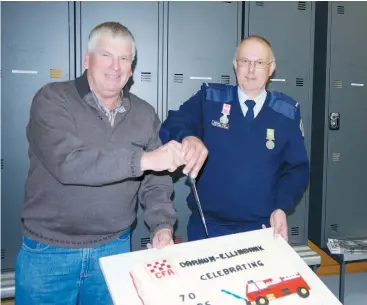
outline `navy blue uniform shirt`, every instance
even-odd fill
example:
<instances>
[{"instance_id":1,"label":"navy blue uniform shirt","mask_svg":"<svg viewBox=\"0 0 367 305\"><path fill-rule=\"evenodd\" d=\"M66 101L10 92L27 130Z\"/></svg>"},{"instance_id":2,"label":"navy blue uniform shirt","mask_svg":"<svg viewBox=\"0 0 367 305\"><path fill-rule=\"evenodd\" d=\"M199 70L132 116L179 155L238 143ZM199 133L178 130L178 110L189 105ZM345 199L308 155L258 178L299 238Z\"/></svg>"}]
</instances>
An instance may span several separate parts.
<instances>
[{"instance_id":1,"label":"navy blue uniform shirt","mask_svg":"<svg viewBox=\"0 0 367 305\"><path fill-rule=\"evenodd\" d=\"M215 84L203 84L200 90L180 107L178 111L169 111L168 117L161 127L160 134L163 143L173 140L181 142L185 136L195 136L201 139L209 151L208 158L201 172L197 183L197 187L204 213L210 222L226 224L236 224L258 222L261 229L260 222L264 219L268 219L274 210L281 209L287 213L294 208L308 185L309 175L309 162L305 145L299 104L287 95L281 93L268 91L262 108L254 120L248 122L243 115L237 93L238 86ZM189 207L196 213L196 203L192 193L188 198Z\"/></svg>"}]
</instances>

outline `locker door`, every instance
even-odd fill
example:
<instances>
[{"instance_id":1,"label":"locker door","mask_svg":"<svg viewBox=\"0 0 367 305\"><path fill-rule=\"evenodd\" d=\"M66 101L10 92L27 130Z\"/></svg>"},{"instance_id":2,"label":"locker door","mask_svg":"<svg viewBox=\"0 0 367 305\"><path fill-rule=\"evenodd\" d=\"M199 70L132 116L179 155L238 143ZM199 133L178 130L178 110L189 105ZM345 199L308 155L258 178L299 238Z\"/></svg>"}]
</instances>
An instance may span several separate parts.
<instances>
[{"instance_id":1,"label":"locker door","mask_svg":"<svg viewBox=\"0 0 367 305\"><path fill-rule=\"evenodd\" d=\"M261 2L249 2L245 22L245 33L251 35L259 35L268 40L273 47L276 59L276 69L275 73L271 78L268 89L283 92L289 95L299 102L301 107L301 113L305 131L305 141L307 145L308 151L310 151L310 147L312 96L313 24L313 8L311 2ZM306 192L298 205L288 218L289 226L289 241L293 244L302 244L307 243L308 201L308 193Z\"/></svg>"},{"instance_id":2,"label":"locker door","mask_svg":"<svg viewBox=\"0 0 367 305\"><path fill-rule=\"evenodd\" d=\"M116 21L128 27L135 39L137 51L137 61L133 76L133 83L130 91L146 101L154 107L161 119L162 104L161 99L158 95L158 85L161 74L161 67L159 67L160 46L162 25L159 21L159 8L161 5L157 2L82 2L77 8L78 13L77 23L80 30L80 37L77 37L78 45L79 49L77 61L77 70L79 76L83 71L84 55L86 50L89 32L98 24L108 21ZM149 231L144 223L142 209L139 205L137 212L138 214L138 220L132 234L132 250L144 249L149 241Z\"/></svg>"},{"instance_id":3,"label":"locker door","mask_svg":"<svg viewBox=\"0 0 367 305\"><path fill-rule=\"evenodd\" d=\"M366 197L367 181L366 177L367 167L366 156L367 146L366 137L367 125L366 121L367 105L366 101L367 95L367 77L366 73L367 63L366 53L367 43L367 36L365 32L367 25L366 13L367 9L367 2L334 2L329 4L331 21L329 25L330 40L329 95L327 116L333 113L340 113L340 130L330 130L327 125L327 168L326 191L326 215L325 238L338 238L366 236L367 229L366 212Z\"/></svg>"},{"instance_id":4,"label":"locker door","mask_svg":"<svg viewBox=\"0 0 367 305\"><path fill-rule=\"evenodd\" d=\"M1 90L2 86L2 72L1 57L2 51L1 53L2 47L2 41L0 38L0 118L3 118L1 117L2 113L2 106L1 108L2 102L2 94ZM0 142L1 160L1 166L0 185L2 182L3 162L3 152L1 149L1 140ZM2 246L1 248L1 264L3 263L4 255L4 250ZM0 1L0 16L1 18L2 8L2 4ZM1 20L0 22L0 34L1 32ZM3 231L3 227L1 227L1 231ZM0 195L1 193L1 188L0 190ZM3 241L2 235L1 238ZM2 131L2 127L1 125L1 129ZM1 205L1 201L0 203Z\"/></svg>"},{"instance_id":5,"label":"locker door","mask_svg":"<svg viewBox=\"0 0 367 305\"><path fill-rule=\"evenodd\" d=\"M239 11L240 3L219 1L217 2L169 2L168 7L168 73L167 77L168 89L168 102L167 106L168 110L176 109L193 94L200 89L201 84L206 82L211 83L217 83L236 84L232 62L241 31L239 25L240 20Z\"/></svg>"},{"instance_id":6,"label":"locker door","mask_svg":"<svg viewBox=\"0 0 367 305\"><path fill-rule=\"evenodd\" d=\"M74 26L69 20L71 13L68 2L2 2L1 21L2 34L1 38L2 90L1 110L2 114L1 130L2 154L1 164L2 178L1 190L2 208L1 218L2 222L2 270L13 269L17 252L19 248L21 235L20 228L20 209L24 199L24 185L26 180L29 164L27 152L28 148L25 131L29 116L29 109L35 93L42 86L51 81L62 81L70 79L70 53L74 53L69 35L69 26Z\"/></svg>"},{"instance_id":7,"label":"locker door","mask_svg":"<svg viewBox=\"0 0 367 305\"><path fill-rule=\"evenodd\" d=\"M137 50L137 59L136 66L133 77L133 83L131 88L131 92L137 95L152 105L158 111L160 106L158 100L158 85L159 71L158 64L159 31L160 25L158 21L159 17L158 12L159 2L101 2L82 2L76 9L80 12L77 16L77 24L80 30L77 37L79 51L77 61L77 72L78 76L83 73L84 55L86 51L89 33L98 24L109 21L115 21L127 26L135 38Z\"/></svg>"},{"instance_id":8,"label":"locker door","mask_svg":"<svg viewBox=\"0 0 367 305\"><path fill-rule=\"evenodd\" d=\"M200 89L201 84L206 82L217 83L236 84L232 62L241 33L241 4L236 2L225 2L168 2L168 43L167 60L168 64L167 73L167 101L166 110L178 109L180 105ZM175 185L174 203L178 214L178 223L176 234L178 241L187 241L187 236L186 226L190 212L188 208L186 199L190 191L185 178L179 173L174 177Z\"/></svg>"}]
</instances>

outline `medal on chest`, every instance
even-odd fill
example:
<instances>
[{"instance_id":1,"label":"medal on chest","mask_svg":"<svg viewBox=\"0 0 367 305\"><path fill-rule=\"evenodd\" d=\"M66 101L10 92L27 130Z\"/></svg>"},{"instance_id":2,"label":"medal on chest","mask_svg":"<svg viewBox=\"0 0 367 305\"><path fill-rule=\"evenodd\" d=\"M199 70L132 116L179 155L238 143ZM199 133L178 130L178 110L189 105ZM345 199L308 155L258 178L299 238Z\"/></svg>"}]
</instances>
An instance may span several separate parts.
<instances>
[{"instance_id":1,"label":"medal on chest","mask_svg":"<svg viewBox=\"0 0 367 305\"><path fill-rule=\"evenodd\" d=\"M268 127L266 134L267 143L266 141L266 147L270 150L274 149L275 145L275 133L274 129L269 129Z\"/></svg>"},{"instance_id":2,"label":"medal on chest","mask_svg":"<svg viewBox=\"0 0 367 305\"><path fill-rule=\"evenodd\" d=\"M212 126L213 126L225 129L229 129L229 120L228 116L230 115L231 105L229 104L223 104L222 111L222 115L219 120L219 122L215 120L212 120Z\"/></svg>"}]
</instances>

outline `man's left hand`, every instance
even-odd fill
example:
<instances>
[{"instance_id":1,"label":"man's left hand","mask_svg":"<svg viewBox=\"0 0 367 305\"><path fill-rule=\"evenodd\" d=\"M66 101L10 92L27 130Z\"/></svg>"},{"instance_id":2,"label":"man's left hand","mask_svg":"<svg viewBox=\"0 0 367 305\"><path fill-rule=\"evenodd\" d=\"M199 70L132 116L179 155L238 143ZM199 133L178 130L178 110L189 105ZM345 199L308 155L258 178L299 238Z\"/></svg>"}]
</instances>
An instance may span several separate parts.
<instances>
[{"instance_id":1,"label":"man's left hand","mask_svg":"<svg viewBox=\"0 0 367 305\"><path fill-rule=\"evenodd\" d=\"M288 232L287 217L286 213L282 210L281 209L277 209L271 214L270 219L270 224L273 229L274 227L274 234L277 235L281 235L288 243Z\"/></svg>"},{"instance_id":2,"label":"man's left hand","mask_svg":"<svg viewBox=\"0 0 367 305\"><path fill-rule=\"evenodd\" d=\"M154 237L153 238L152 243L149 243L147 246L148 249L155 248L163 248L169 245L173 245L174 244L172 235L172 231L169 229L162 229L155 233Z\"/></svg>"},{"instance_id":3,"label":"man's left hand","mask_svg":"<svg viewBox=\"0 0 367 305\"><path fill-rule=\"evenodd\" d=\"M274 211L273 212L270 217L270 224L273 229L274 227L274 234L277 235L281 235L288 243L288 232L287 217L286 213L282 210L278 209ZM265 228L265 224L261 227Z\"/></svg>"}]
</instances>

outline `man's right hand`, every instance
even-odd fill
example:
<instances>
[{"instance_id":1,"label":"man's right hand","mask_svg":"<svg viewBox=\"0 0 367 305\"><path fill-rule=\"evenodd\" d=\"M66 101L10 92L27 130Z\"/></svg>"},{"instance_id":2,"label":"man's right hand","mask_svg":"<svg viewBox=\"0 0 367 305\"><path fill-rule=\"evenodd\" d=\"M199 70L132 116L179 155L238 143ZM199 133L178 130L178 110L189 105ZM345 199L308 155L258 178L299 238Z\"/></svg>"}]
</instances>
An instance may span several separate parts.
<instances>
[{"instance_id":1,"label":"man's right hand","mask_svg":"<svg viewBox=\"0 0 367 305\"><path fill-rule=\"evenodd\" d=\"M196 137L192 136L187 136L182 141L182 151L184 155L184 160L186 165L182 172L186 175L190 175L194 180L197 176L204 163L208 155L208 150L200 139Z\"/></svg>"},{"instance_id":2,"label":"man's right hand","mask_svg":"<svg viewBox=\"0 0 367 305\"><path fill-rule=\"evenodd\" d=\"M151 170L156 171L161 171L168 170L169 172L173 172L179 167L185 163L182 151L181 144L176 141L171 141L166 144L160 147L153 151L149 152L144 152L141 159L141 171Z\"/></svg>"}]
</instances>

